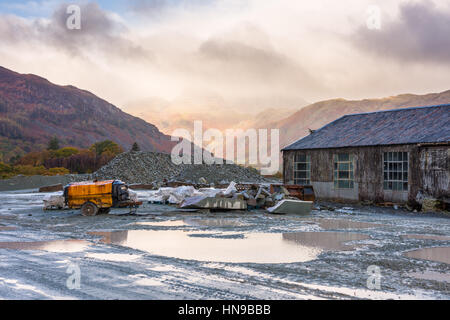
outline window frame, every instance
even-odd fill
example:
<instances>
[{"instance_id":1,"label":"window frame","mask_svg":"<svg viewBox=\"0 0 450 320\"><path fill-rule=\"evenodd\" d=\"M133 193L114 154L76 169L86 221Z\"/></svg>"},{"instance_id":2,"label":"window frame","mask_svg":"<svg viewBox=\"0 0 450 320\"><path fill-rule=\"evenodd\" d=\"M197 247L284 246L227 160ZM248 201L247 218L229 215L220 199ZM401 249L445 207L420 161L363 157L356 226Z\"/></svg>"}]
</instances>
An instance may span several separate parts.
<instances>
[{"instance_id":1,"label":"window frame","mask_svg":"<svg viewBox=\"0 0 450 320\"><path fill-rule=\"evenodd\" d=\"M409 192L409 151L387 151L383 153L382 167L383 187L383 191L404 192ZM401 187L399 190L399 184Z\"/></svg>"},{"instance_id":2,"label":"window frame","mask_svg":"<svg viewBox=\"0 0 450 320\"><path fill-rule=\"evenodd\" d=\"M333 183L334 189L350 190L354 189L354 182L355 178L354 175L355 169L354 158L354 154L349 153L340 152L342 153L337 153L333 154ZM348 178L341 177L341 173L348 173ZM339 158L345 155L347 156L348 160L343 160ZM340 167L345 167L345 165L348 165L348 170L340 169ZM343 186L344 182L347 182L347 186Z\"/></svg>"},{"instance_id":3,"label":"window frame","mask_svg":"<svg viewBox=\"0 0 450 320\"><path fill-rule=\"evenodd\" d=\"M293 169L293 178L294 184L299 185L311 185L311 156L308 154L294 154ZM300 173L299 172L305 173L305 178L301 177L297 177L296 173ZM299 170L298 167L299 164L305 164L305 169L303 170ZM297 155L298 156L303 156L305 157L305 161L298 161ZM301 180L306 182L308 183L300 183L299 180Z\"/></svg>"}]
</instances>

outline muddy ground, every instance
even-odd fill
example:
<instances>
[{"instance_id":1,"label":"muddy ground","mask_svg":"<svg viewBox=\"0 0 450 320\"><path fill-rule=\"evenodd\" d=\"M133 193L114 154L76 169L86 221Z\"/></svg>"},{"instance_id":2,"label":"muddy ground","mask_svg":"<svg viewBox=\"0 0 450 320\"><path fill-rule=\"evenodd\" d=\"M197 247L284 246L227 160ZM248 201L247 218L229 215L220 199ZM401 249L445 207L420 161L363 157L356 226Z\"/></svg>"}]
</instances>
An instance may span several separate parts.
<instances>
[{"instance_id":1,"label":"muddy ground","mask_svg":"<svg viewBox=\"0 0 450 320\"><path fill-rule=\"evenodd\" d=\"M110 214L84 218L77 210L42 211L42 199L46 194L28 190L0 192L0 298L5 299L367 299L450 299L450 219L444 216L412 214L405 211L373 207L342 208L332 211L315 210L307 216L270 215L262 211L252 212L219 212L213 213L177 212L175 207L147 204L138 210L138 215L125 215L126 209L112 210Z\"/></svg>"}]
</instances>

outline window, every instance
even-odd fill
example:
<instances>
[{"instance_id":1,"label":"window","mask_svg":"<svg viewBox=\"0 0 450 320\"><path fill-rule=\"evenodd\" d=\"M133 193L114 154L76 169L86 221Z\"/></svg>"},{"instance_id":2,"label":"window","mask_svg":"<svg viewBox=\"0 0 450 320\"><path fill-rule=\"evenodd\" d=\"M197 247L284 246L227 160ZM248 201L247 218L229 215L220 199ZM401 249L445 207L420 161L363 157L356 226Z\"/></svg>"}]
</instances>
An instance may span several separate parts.
<instances>
[{"instance_id":1,"label":"window","mask_svg":"<svg viewBox=\"0 0 450 320\"><path fill-rule=\"evenodd\" d=\"M334 188L344 188L352 189L354 186L354 172L353 159L353 155L346 153L340 153L334 155Z\"/></svg>"},{"instance_id":2,"label":"window","mask_svg":"<svg viewBox=\"0 0 450 320\"><path fill-rule=\"evenodd\" d=\"M385 152L383 157L384 162L383 173L384 182L383 184L384 190L407 191L408 189L408 152Z\"/></svg>"},{"instance_id":3,"label":"window","mask_svg":"<svg viewBox=\"0 0 450 320\"><path fill-rule=\"evenodd\" d=\"M297 154L295 155L294 164L294 184L305 185L310 185L310 157L309 155L301 154Z\"/></svg>"}]
</instances>

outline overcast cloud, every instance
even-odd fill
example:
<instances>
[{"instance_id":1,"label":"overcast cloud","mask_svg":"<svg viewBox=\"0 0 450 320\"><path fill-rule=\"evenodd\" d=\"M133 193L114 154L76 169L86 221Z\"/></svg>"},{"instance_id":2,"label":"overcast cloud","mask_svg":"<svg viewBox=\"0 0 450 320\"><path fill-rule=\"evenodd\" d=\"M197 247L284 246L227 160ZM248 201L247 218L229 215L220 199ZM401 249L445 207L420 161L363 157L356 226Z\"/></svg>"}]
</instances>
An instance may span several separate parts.
<instances>
[{"instance_id":1,"label":"overcast cloud","mask_svg":"<svg viewBox=\"0 0 450 320\"><path fill-rule=\"evenodd\" d=\"M369 30L366 25L367 9L374 2L367 0L350 0L343 2L331 0L304 1L278 0L219 0L209 1L167 0L85 1L80 3L82 23L81 31L66 29L67 3L56 1L37 1L0 4L0 65L22 73L35 73L61 85L71 84L94 93L133 114L144 116L158 125L171 128L170 123L187 123L202 116L213 124L228 126L267 108L296 110L309 102L335 98L357 99L389 96L402 93L424 93L448 90L450 80L449 45L450 11L448 1L404 1L382 0L376 1L382 13L381 30Z\"/></svg>"},{"instance_id":2,"label":"overcast cloud","mask_svg":"<svg viewBox=\"0 0 450 320\"><path fill-rule=\"evenodd\" d=\"M400 9L399 16L384 23L381 30L370 30L366 28L360 28L356 34L355 39L355 43L368 51L383 56L391 57L401 61L442 63L446 64L450 63L450 8L439 8L431 1L423 1L421 2L405 2L400 5Z\"/></svg>"}]
</instances>

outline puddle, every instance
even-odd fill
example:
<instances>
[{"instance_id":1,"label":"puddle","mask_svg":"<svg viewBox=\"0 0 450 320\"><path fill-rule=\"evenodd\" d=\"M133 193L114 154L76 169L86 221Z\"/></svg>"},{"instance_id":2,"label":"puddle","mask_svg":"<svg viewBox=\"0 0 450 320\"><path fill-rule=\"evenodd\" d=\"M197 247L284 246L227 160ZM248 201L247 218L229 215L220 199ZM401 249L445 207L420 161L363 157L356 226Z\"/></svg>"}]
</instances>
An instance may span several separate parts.
<instances>
[{"instance_id":1,"label":"puddle","mask_svg":"<svg viewBox=\"0 0 450 320\"><path fill-rule=\"evenodd\" d=\"M83 250L91 244L84 240L70 240L60 240L46 241L24 242L0 242L0 249L28 250L39 250L53 252L78 252Z\"/></svg>"},{"instance_id":2,"label":"puddle","mask_svg":"<svg viewBox=\"0 0 450 320\"><path fill-rule=\"evenodd\" d=\"M112 235L116 232L98 232L94 234L105 236L103 243L117 244L158 255L182 259L210 262L255 263L284 263L303 262L316 259L320 253L326 250L351 250L356 246L341 244L344 242L369 239L369 236L355 233L322 232L278 233L249 233L240 238L218 237L198 237L203 233L195 232L186 232L179 230L165 230L161 231L145 230L130 230L128 231L120 231L120 236ZM226 236L227 232L220 235Z\"/></svg>"},{"instance_id":3,"label":"puddle","mask_svg":"<svg viewBox=\"0 0 450 320\"><path fill-rule=\"evenodd\" d=\"M128 232L129 231L125 230L124 231L104 232L88 232L88 234L102 237L100 241L101 242L107 244L117 244L119 245L125 243L127 240Z\"/></svg>"},{"instance_id":4,"label":"puddle","mask_svg":"<svg viewBox=\"0 0 450 320\"><path fill-rule=\"evenodd\" d=\"M317 219L314 221L318 221L320 227L327 230L336 229L360 229L377 227L381 227L385 226L381 224L363 222L341 219Z\"/></svg>"},{"instance_id":5,"label":"puddle","mask_svg":"<svg viewBox=\"0 0 450 320\"><path fill-rule=\"evenodd\" d=\"M370 236L362 234L357 233L337 232L299 232L295 233L283 233L283 239L306 246L311 247L316 247L325 250L343 251L355 249L359 245L353 245L345 244L346 242L364 240L370 239Z\"/></svg>"},{"instance_id":6,"label":"puddle","mask_svg":"<svg viewBox=\"0 0 450 320\"><path fill-rule=\"evenodd\" d=\"M242 223L234 220L228 219L220 219L215 218L211 219L196 219L188 220L185 222L191 225L201 226L214 227L239 227L244 226L246 225Z\"/></svg>"},{"instance_id":7,"label":"puddle","mask_svg":"<svg viewBox=\"0 0 450 320\"><path fill-rule=\"evenodd\" d=\"M0 231L8 231L17 230L15 229L17 228L13 227L0 226Z\"/></svg>"},{"instance_id":8,"label":"puddle","mask_svg":"<svg viewBox=\"0 0 450 320\"><path fill-rule=\"evenodd\" d=\"M186 224L184 221L180 220L167 220L169 221L149 222L139 222L135 224L138 225L155 226L166 227L172 227L185 226Z\"/></svg>"},{"instance_id":9,"label":"puddle","mask_svg":"<svg viewBox=\"0 0 450 320\"><path fill-rule=\"evenodd\" d=\"M403 238L410 239L417 239L422 240L420 239L427 240L431 240L446 241L450 241L450 237L448 236L432 235L428 235L410 234L406 234L408 235L404 235L400 236Z\"/></svg>"},{"instance_id":10,"label":"puddle","mask_svg":"<svg viewBox=\"0 0 450 320\"><path fill-rule=\"evenodd\" d=\"M406 275L413 277L417 279L426 280L432 280L440 282L445 282L450 283L450 274L448 274L437 272L431 271L427 271L422 273L418 272L409 273Z\"/></svg>"},{"instance_id":11,"label":"puddle","mask_svg":"<svg viewBox=\"0 0 450 320\"><path fill-rule=\"evenodd\" d=\"M244 224L240 222L231 220L232 219L225 219L213 218L211 219L194 219L178 220L174 220L155 222L139 222L135 224L140 225L152 226L169 227L178 227L190 225L193 226L219 227L237 227L244 226Z\"/></svg>"},{"instance_id":12,"label":"puddle","mask_svg":"<svg viewBox=\"0 0 450 320\"><path fill-rule=\"evenodd\" d=\"M407 252L404 253L404 256L417 259L427 260L446 263L446 264L450 264L450 247L433 247L429 248L425 248L411 251Z\"/></svg>"}]
</instances>

